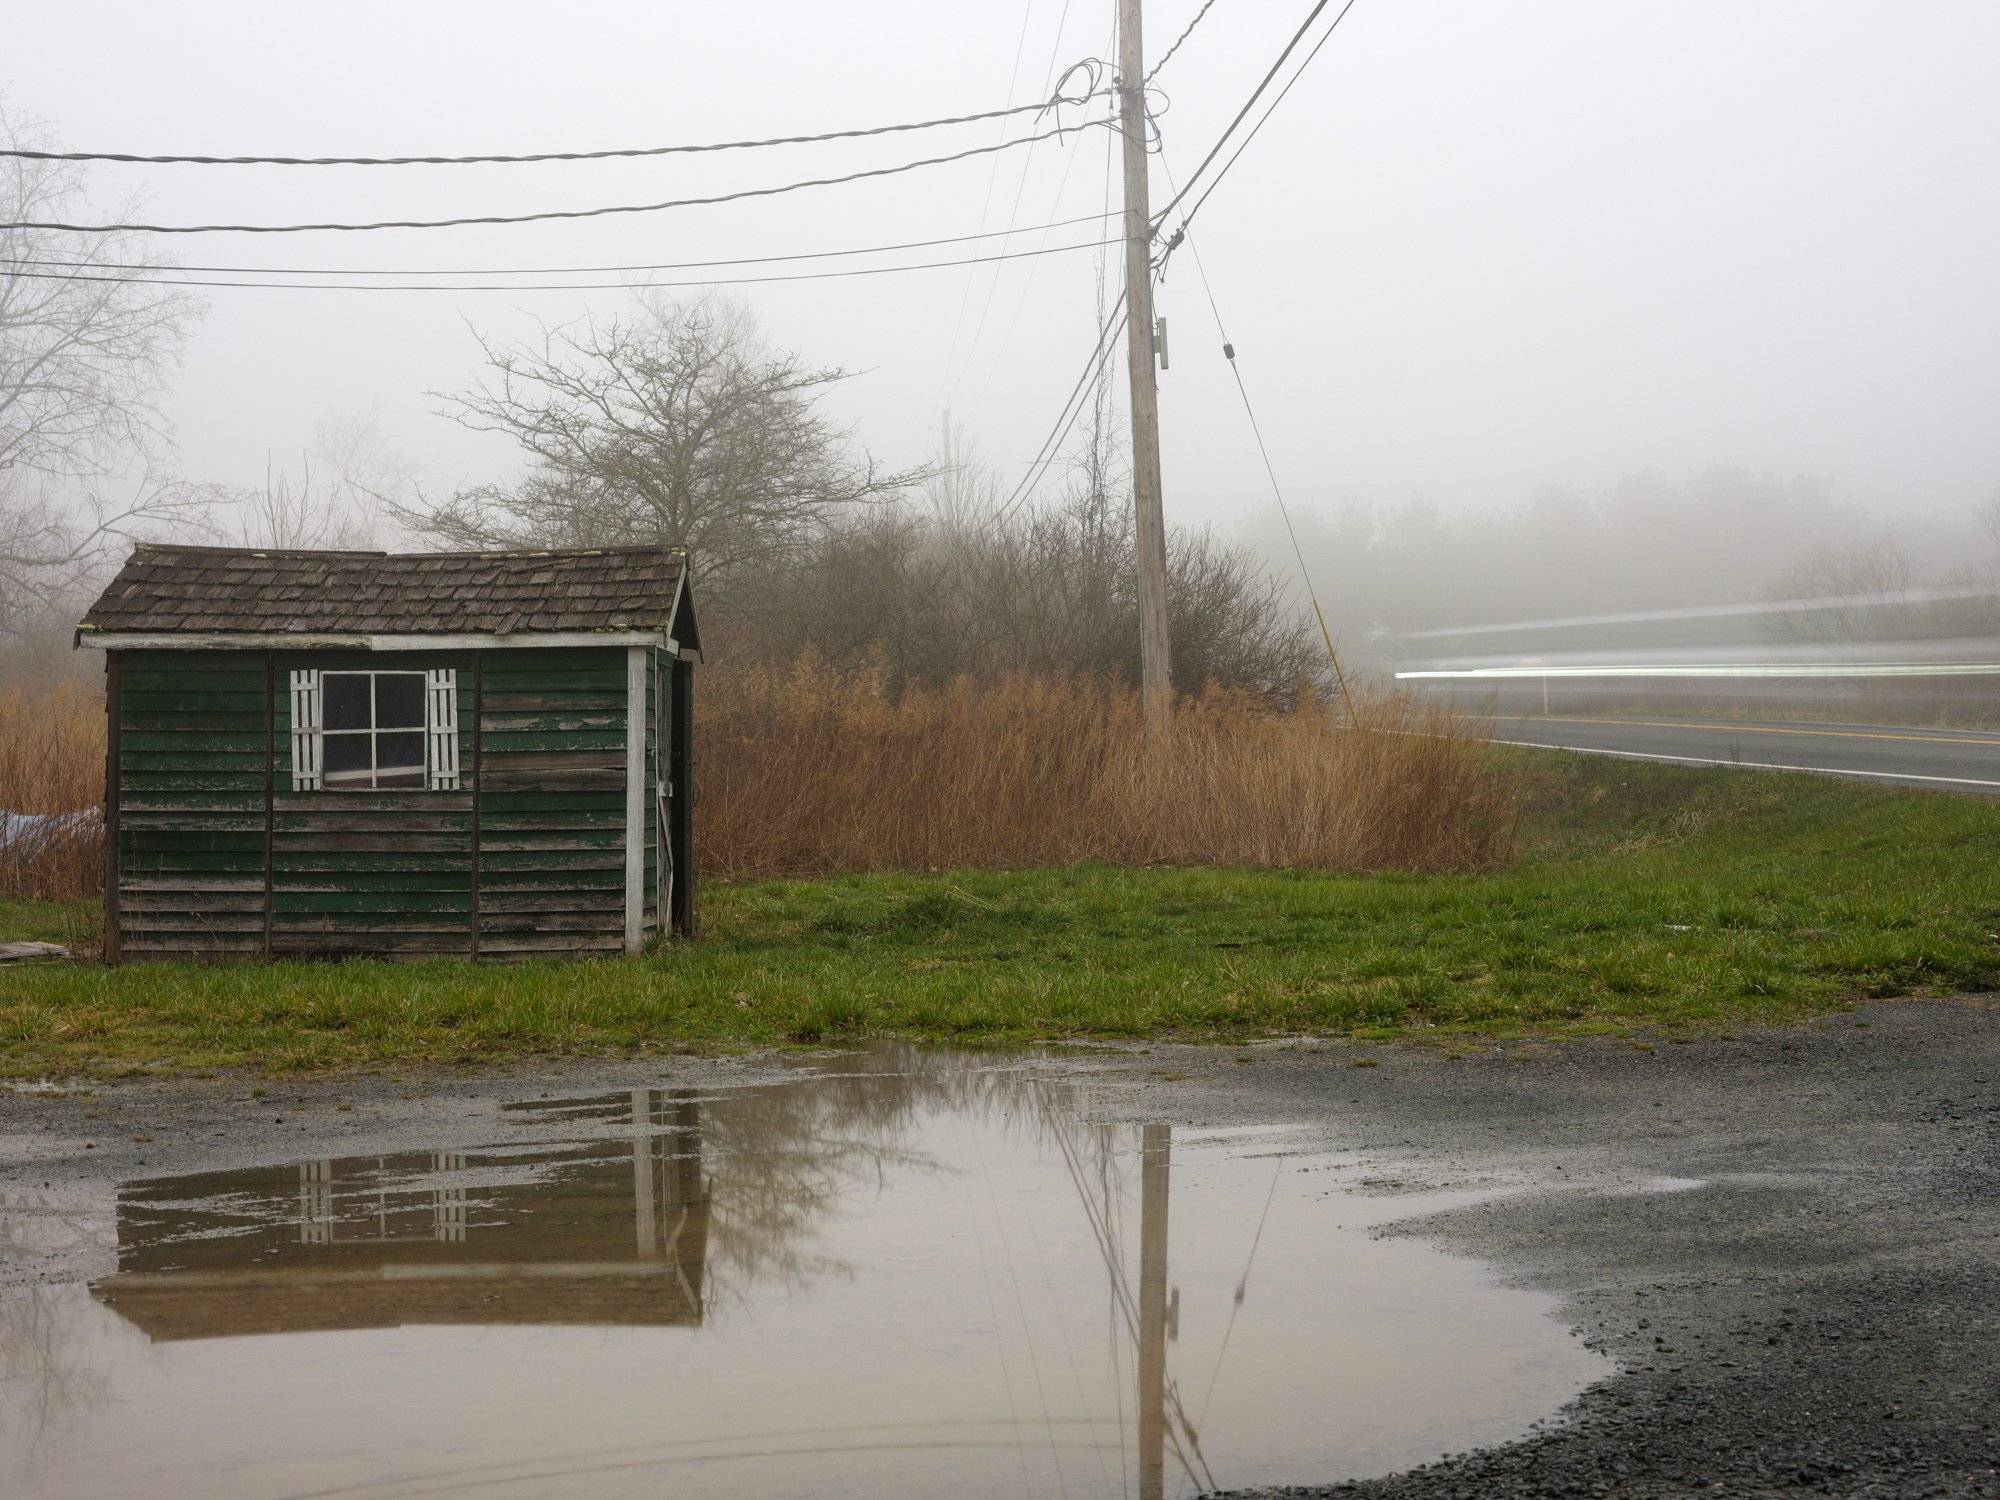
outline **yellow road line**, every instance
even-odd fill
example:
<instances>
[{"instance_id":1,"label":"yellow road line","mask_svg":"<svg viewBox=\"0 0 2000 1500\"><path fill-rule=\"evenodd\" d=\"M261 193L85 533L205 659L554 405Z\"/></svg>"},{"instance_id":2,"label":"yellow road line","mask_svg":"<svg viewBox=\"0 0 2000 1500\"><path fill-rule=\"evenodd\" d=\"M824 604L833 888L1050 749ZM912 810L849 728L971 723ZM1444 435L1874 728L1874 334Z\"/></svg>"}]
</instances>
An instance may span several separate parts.
<instances>
[{"instance_id":1,"label":"yellow road line","mask_svg":"<svg viewBox=\"0 0 2000 1500\"><path fill-rule=\"evenodd\" d=\"M1703 729L1723 732L1798 735L2000 747L2000 738L1975 739L1848 730L1787 728L1726 723L1721 724L1686 721L1644 721L1547 715L1535 717L1534 721L1637 727L1655 727L1673 729Z\"/></svg>"}]
</instances>

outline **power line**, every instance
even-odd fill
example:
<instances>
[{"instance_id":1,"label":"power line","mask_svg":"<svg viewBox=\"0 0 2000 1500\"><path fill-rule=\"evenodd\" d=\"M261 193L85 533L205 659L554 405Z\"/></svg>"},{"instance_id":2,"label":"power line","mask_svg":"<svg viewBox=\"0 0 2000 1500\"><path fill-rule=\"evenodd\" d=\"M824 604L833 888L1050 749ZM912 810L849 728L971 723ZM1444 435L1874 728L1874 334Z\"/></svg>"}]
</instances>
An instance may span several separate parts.
<instances>
[{"instance_id":1,"label":"power line","mask_svg":"<svg viewBox=\"0 0 2000 1500\"><path fill-rule=\"evenodd\" d=\"M961 266L1089 249L1119 241L1102 240L1031 250L995 253L991 255L911 264L745 277L643 282L494 284L490 283L373 283L252 281L92 274L75 271L4 271L0 276L53 280L189 287L196 288L376 292L555 292L650 289L753 284L838 279Z\"/></svg>"},{"instance_id":2,"label":"power line","mask_svg":"<svg viewBox=\"0 0 2000 1500\"><path fill-rule=\"evenodd\" d=\"M1148 72L1143 80L1144 84L1150 84L1204 18L1215 0L1205 0L1187 26Z\"/></svg>"},{"instance_id":3,"label":"power line","mask_svg":"<svg viewBox=\"0 0 2000 1500\"><path fill-rule=\"evenodd\" d=\"M588 151L452 156L347 157L229 156L9 149L0 149L0 158L34 160L166 165L366 166L517 164L586 161L703 153L844 140L974 123L1026 113L1042 113L1063 105L1080 105L1106 91L1098 89L1095 66L1089 71L1090 88L1083 95L1065 95L1059 90L1046 101L956 116L882 126L748 140L638 148L622 148Z\"/></svg>"},{"instance_id":4,"label":"power line","mask_svg":"<svg viewBox=\"0 0 2000 1500\"><path fill-rule=\"evenodd\" d=\"M961 296L941 372L939 395L948 408L951 391L951 372L974 278L969 272L961 288ZM1011 97L1018 79L1020 63L1025 51L1025 44L1035 5L1035 0L1026 0L1009 75L1006 92ZM996 183L999 164L997 157L989 164L989 177L982 200L979 222L983 232L986 225ZM1003 123L1000 129L1000 139L1004 140L1009 126Z\"/></svg>"},{"instance_id":5,"label":"power line","mask_svg":"<svg viewBox=\"0 0 2000 1500\"><path fill-rule=\"evenodd\" d=\"M956 394L959 383L967 377L985 327L988 323L1000 280L1000 274L997 270L991 277L978 320L969 339L964 363L951 386L952 394ZM1064 0L1052 45L1045 85L1053 76L1072 0ZM1034 154L1032 149L1024 159L1015 197L1008 213L1010 222L1018 216L1030 175ZM1061 197L1076 159L1073 153L1069 158L1057 189L1056 206L1060 205Z\"/></svg>"},{"instance_id":6,"label":"power line","mask_svg":"<svg viewBox=\"0 0 2000 1500\"><path fill-rule=\"evenodd\" d=\"M1326 31L1229 159L1217 173L1182 219L1183 227L1191 221L1205 202L1257 135L1325 45L1353 5L1355 0L1348 0Z\"/></svg>"},{"instance_id":7,"label":"power line","mask_svg":"<svg viewBox=\"0 0 2000 1500\"><path fill-rule=\"evenodd\" d=\"M1189 237L1186 242L1194 256L1195 263L1222 345L1226 362L1234 380L1290 540L1301 579L1305 586L1317 620L1341 694L1352 722L1359 726L1360 719L1309 571L1270 455L1238 364L1233 342L1229 338L1197 247ZM1172 186L1172 176L1162 157L1162 167Z\"/></svg>"},{"instance_id":8,"label":"power line","mask_svg":"<svg viewBox=\"0 0 2000 1500\"><path fill-rule=\"evenodd\" d=\"M1102 365L1107 347L1125 327L1126 319L1124 312L1126 294L1122 291L1112 309L1114 317L1100 328L1099 336L1083 371L1068 396L1054 426L1018 485L996 512L991 525L1002 525L1013 515L1040 471L1052 460L1083 409L1077 399Z\"/></svg>"},{"instance_id":9,"label":"power line","mask_svg":"<svg viewBox=\"0 0 2000 1500\"><path fill-rule=\"evenodd\" d=\"M986 375L972 401L972 409L978 410L999 371L1006 352L1018 327L1040 265L1039 258L1027 269L1012 311L991 356ZM1073 154L1067 161L1055 195L1057 206L1061 201L1077 159ZM960 378L969 378L978 335L975 329L974 345L968 349L965 363ZM1123 242L1122 237L1099 242L1098 248ZM1116 140L1112 132L1106 132L1107 148ZM1040 244L1047 244L1049 230L1042 230ZM1107 206L1104 219L1113 217ZM1022 229L1021 234L1033 233L1033 229Z\"/></svg>"},{"instance_id":10,"label":"power line","mask_svg":"<svg viewBox=\"0 0 2000 1500\"><path fill-rule=\"evenodd\" d=\"M1189 178L1187 186L1181 189L1166 206L1153 215L1153 224L1157 225L1167 216L1199 179L1223 148L1230 136L1246 117L1330 1L1316 0L1313 8L1245 103ZM1354 0L1347 0L1350 7Z\"/></svg>"},{"instance_id":11,"label":"power line","mask_svg":"<svg viewBox=\"0 0 2000 1500\"><path fill-rule=\"evenodd\" d=\"M96 225L42 221L0 221L0 230L33 230L93 234L128 233L175 234L226 232L267 234L330 231L351 232L393 229L429 229L583 219L719 204L746 199L773 196L807 188L833 186L946 164L1080 131L1088 126L1058 126L1048 131L941 156L833 176L707 196L635 205L614 205L587 209L546 211L517 215L482 215L433 220L407 220L358 223L332 222L279 225L231 224L173 225L118 223Z\"/></svg>"},{"instance_id":12,"label":"power line","mask_svg":"<svg viewBox=\"0 0 2000 1500\"><path fill-rule=\"evenodd\" d=\"M973 409L978 409L999 372L1006 352L1018 327L1041 263L1036 260L1023 279L1013 311L990 360L985 377L973 399ZM1115 150L1116 130L1107 130L1105 134L1107 175L1103 200L1103 218L1108 220L1114 217L1110 205L1110 168ZM1051 212L1060 205L1080 153L1071 155L1065 164L1063 176L1058 184ZM1115 53L1117 37L1117 17L1115 11L1104 49L1106 56ZM1100 323L1105 315L1101 284L1095 310ZM969 378L972 355L968 353L964 374ZM1047 243L1048 232L1044 229L1040 243ZM1101 264L1104 246L1099 246Z\"/></svg>"},{"instance_id":13,"label":"power line","mask_svg":"<svg viewBox=\"0 0 2000 1500\"><path fill-rule=\"evenodd\" d=\"M900 243L842 249L671 263L563 267L359 268L265 267L145 262L88 260L0 256L0 267L15 265L44 269L121 270L172 270L205 274L308 276L482 276L505 275L586 275L704 269L719 266L754 265L925 249L1021 233L1100 222L1113 216L1106 212L1055 221L1025 230L995 230Z\"/></svg>"},{"instance_id":14,"label":"power line","mask_svg":"<svg viewBox=\"0 0 2000 1500\"><path fill-rule=\"evenodd\" d=\"M1020 508L1036 478L1053 462L1086 406L1102 401L1103 375L1112 345L1127 323L1123 310L1127 292L1122 289L1107 313L1104 303L1105 283L1105 247L1122 244L1123 237L1100 241L1095 247L1099 252L1097 275L1097 312L1100 325L1099 337L1081 376L1069 394L1053 426L1018 484L986 524L993 529L1005 524ZM1107 150L1104 218L1113 217L1109 204L1112 174L1111 158ZM1087 388L1092 392L1090 403L1080 403L1077 398Z\"/></svg>"}]
</instances>

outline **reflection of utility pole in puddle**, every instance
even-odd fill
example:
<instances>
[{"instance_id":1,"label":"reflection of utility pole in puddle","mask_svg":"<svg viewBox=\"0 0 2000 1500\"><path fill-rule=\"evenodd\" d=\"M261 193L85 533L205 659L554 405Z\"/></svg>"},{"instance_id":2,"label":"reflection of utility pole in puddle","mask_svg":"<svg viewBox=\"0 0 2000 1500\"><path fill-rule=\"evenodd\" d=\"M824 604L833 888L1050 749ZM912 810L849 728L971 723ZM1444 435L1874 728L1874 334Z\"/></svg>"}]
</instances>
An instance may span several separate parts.
<instances>
[{"instance_id":1,"label":"reflection of utility pole in puddle","mask_svg":"<svg viewBox=\"0 0 2000 1500\"><path fill-rule=\"evenodd\" d=\"M1163 1500L1166 1418L1166 1347L1168 1332L1167 1272L1169 1190L1171 1163L1171 1126L1162 1124L1143 1126L1139 1360L1138 1364L1139 1500Z\"/></svg>"},{"instance_id":2,"label":"reflection of utility pole in puddle","mask_svg":"<svg viewBox=\"0 0 2000 1500\"><path fill-rule=\"evenodd\" d=\"M1142 1126L1140 1256L1140 1276L1136 1296L1127 1267L1117 1205L1123 1190L1113 1164L1119 1127L1083 1127L1050 1108L1043 1115L1063 1156L1107 1272L1111 1302L1114 1373L1123 1370L1121 1334L1137 1351L1137 1435L1140 1500L1162 1500L1168 1455L1196 1490L1212 1490L1218 1486L1202 1452L1198 1420L1189 1415L1177 1384L1167 1371L1166 1347L1178 1337L1179 1292L1168 1288L1168 1212L1171 1163L1171 1127L1163 1124Z\"/></svg>"}]
</instances>

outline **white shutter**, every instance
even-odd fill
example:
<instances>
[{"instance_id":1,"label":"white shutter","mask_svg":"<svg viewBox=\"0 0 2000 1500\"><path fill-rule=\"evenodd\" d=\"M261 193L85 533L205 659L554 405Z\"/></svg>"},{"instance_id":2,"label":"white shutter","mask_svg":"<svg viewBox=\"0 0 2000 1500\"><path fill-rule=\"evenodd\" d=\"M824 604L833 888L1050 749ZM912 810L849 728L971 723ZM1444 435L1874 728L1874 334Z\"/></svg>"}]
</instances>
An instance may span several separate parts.
<instances>
[{"instance_id":1,"label":"white shutter","mask_svg":"<svg viewBox=\"0 0 2000 1500\"><path fill-rule=\"evenodd\" d=\"M460 783L456 680L455 669L438 669L427 672L427 724L429 748L429 785L432 790L457 790Z\"/></svg>"},{"instance_id":2,"label":"white shutter","mask_svg":"<svg viewBox=\"0 0 2000 1500\"><path fill-rule=\"evenodd\" d=\"M321 785L322 756L321 674L317 669L293 670L290 674L292 785L294 791L318 790Z\"/></svg>"}]
</instances>

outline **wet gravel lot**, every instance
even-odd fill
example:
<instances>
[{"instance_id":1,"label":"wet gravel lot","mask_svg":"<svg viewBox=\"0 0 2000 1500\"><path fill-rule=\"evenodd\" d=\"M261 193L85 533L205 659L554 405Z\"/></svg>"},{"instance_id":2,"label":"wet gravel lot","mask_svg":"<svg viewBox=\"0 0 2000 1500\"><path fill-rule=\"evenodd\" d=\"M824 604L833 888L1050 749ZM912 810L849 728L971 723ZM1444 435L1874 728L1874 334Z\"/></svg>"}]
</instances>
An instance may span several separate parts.
<instances>
[{"instance_id":1,"label":"wet gravel lot","mask_svg":"<svg viewBox=\"0 0 2000 1500\"><path fill-rule=\"evenodd\" d=\"M1482 1260L1509 1282L1558 1295L1577 1336L1614 1358L1620 1369L1524 1440L1373 1480L1282 1493L1399 1496L2000 1495L2000 1006L1975 1001L1876 1005L1800 1028L1678 1045L1589 1042L1460 1050L1297 1043L1234 1048L1066 1048L1048 1067L1088 1078L1103 1117L1201 1127L1287 1123L1304 1127L1299 1140L1361 1153L1366 1191L1387 1198L1445 1187L1511 1189L1388 1228ZM631 1063L510 1068L486 1074L153 1080L0 1096L0 1191L52 1213L132 1177L508 1138L507 1101L661 1079L697 1088L747 1081L798 1061L655 1058ZM0 1261L0 1292L104 1274L105 1251L87 1247Z\"/></svg>"}]
</instances>

